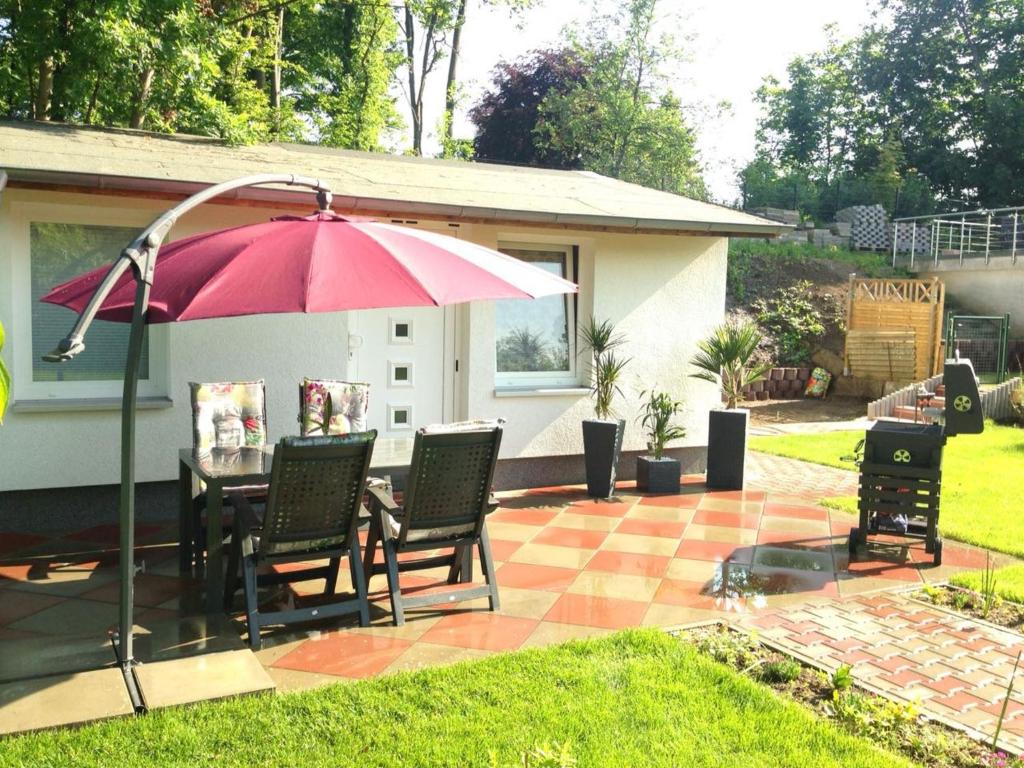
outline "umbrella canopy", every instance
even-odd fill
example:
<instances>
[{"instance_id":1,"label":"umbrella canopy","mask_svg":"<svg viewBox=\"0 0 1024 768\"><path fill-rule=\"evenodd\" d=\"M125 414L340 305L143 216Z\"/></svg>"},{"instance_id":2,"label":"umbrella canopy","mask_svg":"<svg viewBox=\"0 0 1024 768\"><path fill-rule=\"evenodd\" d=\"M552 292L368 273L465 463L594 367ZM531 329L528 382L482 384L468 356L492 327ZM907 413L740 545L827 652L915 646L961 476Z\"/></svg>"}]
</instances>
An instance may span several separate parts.
<instances>
[{"instance_id":1,"label":"umbrella canopy","mask_svg":"<svg viewBox=\"0 0 1024 768\"><path fill-rule=\"evenodd\" d=\"M444 305L482 299L530 298L575 292L577 287L567 280L495 250L438 233L364 220L352 220L323 210L308 217L282 216L260 224L241 226L187 237L162 247L156 260L146 322L155 323L269 313L325 312L386 307ZM57 286L41 300L83 311L110 267L103 267ZM131 322L135 296L135 281L126 273L115 285L96 314L99 319Z\"/></svg>"}]
</instances>

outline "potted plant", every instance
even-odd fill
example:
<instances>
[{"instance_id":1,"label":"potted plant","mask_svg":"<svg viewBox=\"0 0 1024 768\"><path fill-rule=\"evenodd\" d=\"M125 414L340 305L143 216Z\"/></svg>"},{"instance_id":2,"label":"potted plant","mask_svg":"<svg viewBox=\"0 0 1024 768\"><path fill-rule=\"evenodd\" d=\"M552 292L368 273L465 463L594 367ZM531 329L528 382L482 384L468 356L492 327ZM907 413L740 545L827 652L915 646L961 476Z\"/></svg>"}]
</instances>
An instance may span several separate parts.
<instances>
[{"instance_id":1,"label":"potted plant","mask_svg":"<svg viewBox=\"0 0 1024 768\"><path fill-rule=\"evenodd\" d=\"M741 490L744 483L744 469L749 411L736 408L746 387L763 378L771 364L755 362L754 355L763 337L754 324L727 322L717 327L708 338L698 344L699 351L690 362L700 370L691 376L719 385L727 409L709 411L707 474L707 484L709 488Z\"/></svg>"},{"instance_id":2,"label":"potted plant","mask_svg":"<svg viewBox=\"0 0 1024 768\"><path fill-rule=\"evenodd\" d=\"M615 334L614 326L608 319L601 322L592 317L580 332L582 346L592 354L591 371L595 418L583 420L584 457L588 495L599 498L608 498L614 493L616 469L621 449L625 424L624 420L613 418L612 405L615 395L621 393L619 385L624 370L629 361L617 356L616 349L624 343L624 337Z\"/></svg>"},{"instance_id":3,"label":"potted plant","mask_svg":"<svg viewBox=\"0 0 1024 768\"><path fill-rule=\"evenodd\" d=\"M679 460L664 456L664 448L669 441L681 438L687 434L685 428L672 422L682 409L682 403L672 399L668 393L652 390L649 394L640 421L647 434L647 444L649 455L637 457L637 486L639 490L654 493L678 493L680 486L681 465ZM642 392L641 397L647 394Z\"/></svg>"}]
</instances>

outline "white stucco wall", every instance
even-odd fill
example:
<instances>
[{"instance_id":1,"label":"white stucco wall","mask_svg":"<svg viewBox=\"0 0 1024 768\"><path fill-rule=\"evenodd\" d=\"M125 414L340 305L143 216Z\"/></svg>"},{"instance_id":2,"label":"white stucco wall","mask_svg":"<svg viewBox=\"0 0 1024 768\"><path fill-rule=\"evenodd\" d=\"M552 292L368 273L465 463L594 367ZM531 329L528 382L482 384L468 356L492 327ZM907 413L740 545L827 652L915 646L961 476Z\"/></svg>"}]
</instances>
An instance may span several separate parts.
<instances>
[{"instance_id":1,"label":"white stucco wall","mask_svg":"<svg viewBox=\"0 0 1024 768\"><path fill-rule=\"evenodd\" d=\"M1011 324L1010 338L1024 338L1024 257L1018 257L1016 265L1007 257L992 258L988 266L981 260L965 260L963 267L956 262L941 262L938 266L928 265L919 271L919 277L937 277L944 282L947 296L961 306L976 314L1000 316L1009 312Z\"/></svg>"},{"instance_id":2,"label":"white stucco wall","mask_svg":"<svg viewBox=\"0 0 1024 768\"><path fill-rule=\"evenodd\" d=\"M463 224L460 236L492 247L503 242L578 245L580 253L579 317L611 318L629 341L624 353L632 358L616 411L627 421L625 449L643 448L644 443L636 417L640 410L639 391L656 386L685 401L688 436L679 445L706 445L707 410L717 404L716 387L687 377L696 342L724 317L727 239L609 234ZM346 378L348 325L345 313L326 315L281 315L172 324L166 327L167 360L166 391L174 407L138 413L138 481L166 480L176 477L176 449L191 445L188 381L264 378L267 382L270 439L294 432L297 405L296 382L304 375ZM460 313L460 417L504 416L508 420L501 456L508 458L581 453L580 421L592 413L587 394L497 396L495 388L494 305L479 301ZM118 481L119 411L27 413L14 409L0 429L0 491L46 487L104 484ZM9 331L5 359L14 363L15 399L21 398L19 382L32 375L23 329L28 290L24 277L29 254L14 234L27 228L26 211L41 203L59 221L142 226L167 207L166 202L97 195L43 192L8 188L0 198L0 320ZM210 205L191 213L172 233L172 238L199 231L265 220L276 213L271 209Z\"/></svg>"}]
</instances>

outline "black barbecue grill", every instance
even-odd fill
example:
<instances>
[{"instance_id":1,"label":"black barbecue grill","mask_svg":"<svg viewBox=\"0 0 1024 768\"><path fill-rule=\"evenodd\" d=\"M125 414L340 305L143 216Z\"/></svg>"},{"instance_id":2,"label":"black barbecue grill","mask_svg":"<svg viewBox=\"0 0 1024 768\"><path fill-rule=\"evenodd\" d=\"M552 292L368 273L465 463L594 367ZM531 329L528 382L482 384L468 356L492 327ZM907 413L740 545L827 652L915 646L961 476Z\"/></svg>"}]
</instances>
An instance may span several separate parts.
<instances>
[{"instance_id":1,"label":"black barbecue grill","mask_svg":"<svg viewBox=\"0 0 1024 768\"><path fill-rule=\"evenodd\" d=\"M903 536L912 539L924 539L926 552L933 555L934 564L939 565L942 559L942 541L938 526L940 502L942 453L947 438L961 433L974 434L983 432L984 423L977 381L970 360L949 360L944 367L945 408L923 408L923 415L938 422L929 424L889 422L879 422L866 432L860 464L859 491L859 526L851 529L849 543L850 559L854 560L867 545L869 536L881 534Z\"/></svg>"}]
</instances>

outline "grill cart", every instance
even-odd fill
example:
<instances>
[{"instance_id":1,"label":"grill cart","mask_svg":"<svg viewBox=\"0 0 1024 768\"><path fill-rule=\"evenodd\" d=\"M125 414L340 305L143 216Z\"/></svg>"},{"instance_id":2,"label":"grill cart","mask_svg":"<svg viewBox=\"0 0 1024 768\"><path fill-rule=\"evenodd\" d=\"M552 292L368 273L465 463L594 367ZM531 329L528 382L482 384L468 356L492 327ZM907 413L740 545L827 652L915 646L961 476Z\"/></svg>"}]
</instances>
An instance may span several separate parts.
<instances>
[{"instance_id":1,"label":"grill cart","mask_svg":"<svg viewBox=\"0 0 1024 768\"><path fill-rule=\"evenodd\" d=\"M948 360L944 367L945 407L924 408L924 415L937 421L929 424L889 422L879 422L866 432L860 464L859 491L859 526L850 530L849 551L851 561L866 547L869 536L880 534L903 536L912 539L924 539L926 552L933 555L935 566L942 563L942 541L938 527L940 500L942 452L947 438L959 434L977 434L983 431L984 423L977 381L970 360Z\"/></svg>"}]
</instances>

